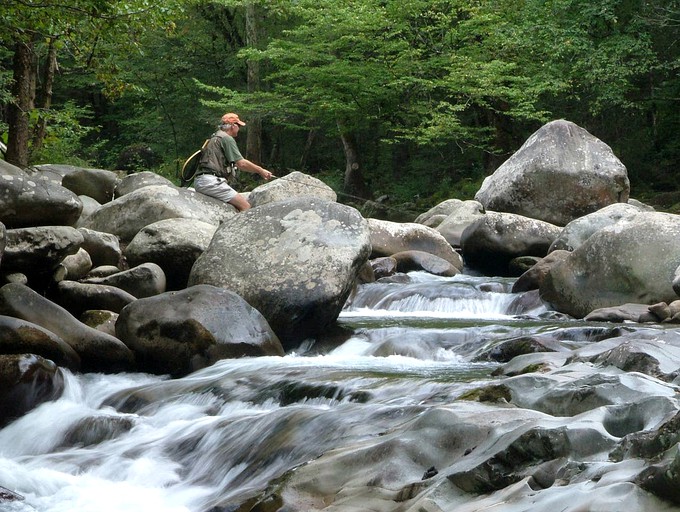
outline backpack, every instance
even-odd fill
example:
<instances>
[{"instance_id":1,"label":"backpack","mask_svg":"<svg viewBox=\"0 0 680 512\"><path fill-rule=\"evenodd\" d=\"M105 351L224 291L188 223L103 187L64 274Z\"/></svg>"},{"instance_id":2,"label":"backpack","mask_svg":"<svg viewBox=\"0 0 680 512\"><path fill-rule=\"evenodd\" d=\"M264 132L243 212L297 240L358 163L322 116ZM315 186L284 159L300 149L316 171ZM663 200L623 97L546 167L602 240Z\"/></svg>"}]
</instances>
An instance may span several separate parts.
<instances>
[{"instance_id":1,"label":"backpack","mask_svg":"<svg viewBox=\"0 0 680 512\"><path fill-rule=\"evenodd\" d=\"M203 149L205 148L210 139L207 139L204 143L202 147L187 158L178 174L178 177L180 181L180 186L185 187L189 186L193 180L198 169L202 154Z\"/></svg>"}]
</instances>

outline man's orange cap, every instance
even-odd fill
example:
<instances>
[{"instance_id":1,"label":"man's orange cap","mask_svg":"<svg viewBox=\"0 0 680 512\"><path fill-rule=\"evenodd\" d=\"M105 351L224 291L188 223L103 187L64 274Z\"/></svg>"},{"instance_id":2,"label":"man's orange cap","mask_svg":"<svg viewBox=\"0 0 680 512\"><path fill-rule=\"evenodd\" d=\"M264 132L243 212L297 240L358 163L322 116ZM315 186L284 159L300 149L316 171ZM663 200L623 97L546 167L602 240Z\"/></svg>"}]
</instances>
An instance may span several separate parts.
<instances>
[{"instance_id":1,"label":"man's orange cap","mask_svg":"<svg viewBox=\"0 0 680 512\"><path fill-rule=\"evenodd\" d=\"M221 119L222 123L237 124L241 126L245 126L247 124L246 123L240 120L238 115L234 113L227 113L223 115Z\"/></svg>"}]
</instances>

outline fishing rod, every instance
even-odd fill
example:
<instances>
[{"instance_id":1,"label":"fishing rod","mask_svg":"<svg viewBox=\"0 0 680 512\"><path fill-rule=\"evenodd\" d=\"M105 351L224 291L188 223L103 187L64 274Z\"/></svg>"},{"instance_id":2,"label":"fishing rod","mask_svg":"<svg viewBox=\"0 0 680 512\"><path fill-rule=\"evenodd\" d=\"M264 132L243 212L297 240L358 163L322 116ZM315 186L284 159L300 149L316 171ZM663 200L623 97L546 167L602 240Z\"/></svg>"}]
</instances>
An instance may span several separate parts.
<instances>
[{"instance_id":1,"label":"fishing rod","mask_svg":"<svg viewBox=\"0 0 680 512\"><path fill-rule=\"evenodd\" d=\"M394 210L400 212L405 213L406 209L391 206L383 203L379 201L368 199L358 196L344 192L340 192L334 191L336 194L351 198L359 201L365 204L369 203L379 205L379 206L389 210ZM292 179L287 176L277 176L272 173L272 177L281 180L287 181L301 185L320 189L321 190L327 190L328 185L322 186L293 179Z\"/></svg>"}]
</instances>

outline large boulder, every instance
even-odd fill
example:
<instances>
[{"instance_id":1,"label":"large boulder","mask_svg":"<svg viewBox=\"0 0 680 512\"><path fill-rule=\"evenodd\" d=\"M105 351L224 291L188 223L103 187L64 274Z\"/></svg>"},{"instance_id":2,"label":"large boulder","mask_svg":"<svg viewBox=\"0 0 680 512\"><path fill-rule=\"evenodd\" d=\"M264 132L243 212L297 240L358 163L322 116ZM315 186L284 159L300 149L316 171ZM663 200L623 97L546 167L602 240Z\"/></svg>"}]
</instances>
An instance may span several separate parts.
<instances>
[{"instance_id":1,"label":"large boulder","mask_svg":"<svg viewBox=\"0 0 680 512\"><path fill-rule=\"evenodd\" d=\"M435 255L421 251L404 251L390 256L396 263L396 271L404 273L415 271L424 271L436 275L448 277L455 276L461 271L449 262Z\"/></svg>"},{"instance_id":2,"label":"large boulder","mask_svg":"<svg viewBox=\"0 0 680 512\"><path fill-rule=\"evenodd\" d=\"M550 251L559 250L563 250L572 251L577 248L595 232L602 228L622 221L626 221L630 220L644 210L637 206L626 203L617 203L605 207L597 211L574 220L567 224L550 247Z\"/></svg>"},{"instance_id":3,"label":"large boulder","mask_svg":"<svg viewBox=\"0 0 680 512\"><path fill-rule=\"evenodd\" d=\"M166 277L165 273L161 267L155 263L148 262L136 266L127 270L107 276L101 277L88 277L82 280L82 282L115 287L125 291L138 299L160 294L166 291Z\"/></svg>"},{"instance_id":4,"label":"large boulder","mask_svg":"<svg viewBox=\"0 0 680 512\"><path fill-rule=\"evenodd\" d=\"M149 261L158 265L165 271L168 290L178 290L186 287L191 269L197 258L207 249L217 228L216 225L190 219L175 218L162 220L149 225L139 231L125 249L125 257L131 265L139 265Z\"/></svg>"},{"instance_id":5,"label":"large boulder","mask_svg":"<svg viewBox=\"0 0 680 512\"><path fill-rule=\"evenodd\" d=\"M558 310L576 317L583 317L593 310L627 303L650 304L661 302L671 303L678 298L672 285L676 270L680 264L680 216L653 212L640 214L626 222L620 222L601 229L588 238L580 247L559 263L552 267L541 286L541 296Z\"/></svg>"},{"instance_id":6,"label":"large boulder","mask_svg":"<svg viewBox=\"0 0 680 512\"><path fill-rule=\"evenodd\" d=\"M130 174L121 179L117 184L114 193L116 198L135 191L143 187L163 185L168 186L175 186L169 179L150 171L144 171L138 173Z\"/></svg>"},{"instance_id":7,"label":"large boulder","mask_svg":"<svg viewBox=\"0 0 680 512\"><path fill-rule=\"evenodd\" d=\"M435 228L450 214L458 210L463 202L462 200L453 198L454 199L448 199L439 203L425 212L417 216L414 222L425 225L429 227Z\"/></svg>"},{"instance_id":8,"label":"large boulder","mask_svg":"<svg viewBox=\"0 0 680 512\"><path fill-rule=\"evenodd\" d=\"M517 278L511 289L512 293L519 293L531 290L536 290L540 289L541 284L550 271L552 267L564 259L569 256L569 251L561 250L556 250L549 253L546 257L542 258Z\"/></svg>"},{"instance_id":9,"label":"large boulder","mask_svg":"<svg viewBox=\"0 0 680 512\"><path fill-rule=\"evenodd\" d=\"M18 271L28 274L51 272L54 267L67 256L78 252L84 240L82 234L75 228L67 226L40 226L12 229L7 230L7 240L2 262L4 271Z\"/></svg>"},{"instance_id":10,"label":"large boulder","mask_svg":"<svg viewBox=\"0 0 680 512\"><path fill-rule=\"evenodd\" d=\"M370 218L368 221L373 258L389 256L406 251L420 251L430 253L447 261L459 270L463 268L462 258L456 253L452 247L440 233L434 229L417 223L400 223Z\"/></svg>"},{"instance_id":11,"label":"large boulder","mask_svg":"<svg viewBox=\"0 0 680 512\"><path fill-rule=\"evenodd\" d=\"M118 238L115 235L80 227L78 230L83 237L83 242L81 246L90 256L93 266L111 265L118 266L121 260L122 252Z\"/></svg>"},{"instance_id":12,"label":"large boulder","mask_svg":"<svg viewBox=\"0 0 680 512\"><path fill-rule=\"evenodd\" d=\"M81 213L83 205L78 196L69 190L51 181L41 181L31 177L20 169L0 159L0 221L8 228L49 225L61 225L70 226L76 223Z\"/></svg>"},{"instance_id":13,"label":"large boulder","mask_svg":"<svg viewBox=\"0 0 680 512\"><path fill-rule=\"evenodd\" d=\"M546 222L510 213L488 212L467 227L461 236L461 246L466 264L489 275L509 276L509 261L521 256L535 256L542 257L546 256L549 248L562 229Z\"/></svg>"},{"instance_id":14,"label":"large boulder","mask_svg":"<svg viewBox=\"0 0 680 512\"><path fill-rule=\"evenodd\" d=\"M64 391L64 375L54 362L33 354L17 354L15 355L0 355L0 428L5 426L13 420L22 416L42 403L57 399Z\"/></svg>"},{"instance_id":15,"label":"large boulder","mask_svg":"<svg viewBox=\"0 0 680 512\"><path fill-rule=\"evenodd\" d=\"M98 210L102 206L99 202L92 198L84 195L77 196L81 201L83 206L81 213L76 223L75 222L75 227L80 228L93 213Z\"/></svg>"},{"instance_id":16,"label":"large boulder","mask_svg":"<svg viewBox=\"0 0 680 512\"><path fill-rule=\"evenodd\" d=\"M466 201L461 201L459 205L447 216L439 224L435 229L442 234L452 247L460 248L462 235L466 228L484 216L485 212L483 206L477 201L470 200Z\"/></svg>"},{"instance_id":17,"label":"large boulder","mask_svg":"<svg viewBox=\"0 0 680 512\"><path fill-rule=\"evenodd\" d=\"M233 206L218 200L193 191L172 186L156 185L141 188L126 194L104 205L90 216L83 224L84 227L117 235L122 241L129 242L142 228L160 220L171 218L185 218L203 221L217 225L223 221L237 214L236 210Z\"/></svg>"},{"instance_id":18,"label":"large boulder","mask_svg":"<svg viewBox=\"0 0 680 512\"><path fill-rule=\"evenodd\" d=\"M263 314L286 348L320 333L336 320L354 284L359 271L368 259L370 252L370 238L367 223L356 209L333 202L307 197L267 204L244 212L222 224L215 234L209 247L197 260L190 274L189 285L210 284L234 291Z\"/></svg>"},{"instance_id":19,"label":"large boulder","mask_svg":"<svg viewBox=\"0 0 680 512\"><path fill-rule=\"evenodd\" d=\"M547 123L532 135L519 150L515 153L492 174L485 179L475 197L487 210L514 213L562 226L577 218L614 203L628 201L630 187L626 168L613 153L610 147L574 123L563 120Z\"/></svg>"},{"instance_id":20,"label":"large boulder","mask_svg":"<svg viewBox=\"0 0 680 512\"><path fill-rule=\"evenodd\" d=\"M76 194L91 197L101 204L111 201L114 197L114 191L119 179L118 175L112 171L100 169L89 169L79 168L64 176L62 180L62 185Z\"/></svg>"},{"instance_id":21,"label":"large boulder","mask_svg":"<svg viewBox=\"0 0 680 512\"><path fill-rule=\"evenodd\" d=\"M97 309L106 310L118 313L128 304L135 301L136 297L126 291L111 285L86 283L65 280L58 283L54 299L63 308L76 317L80 316L85 311L91 309Z\"/></svg>"},{"instance_id":22,"label":"large boulder","mask_svg":"<svg viewBox=\"0 0 680 512\"><path fill-rule=\"evenodd\" d=\"M116 333L135 353L140 370L179 377L214 363L219 359L249 356L284 355L283 349L278 339L262 315L234 292L207 285L199 285L177 292L168 292L154 297L141 299L125 307L116 321Z\"/></svg>"},{"instance_id":23,"label":"large boulder","mask_svg":"<svg viewBox=\"0 0 680 512\"><path fill-rule=\"evenodd\" d=\"M83 371L103 372L108 373L123 371L129 371L133 369L134 359L132 352L118 339L83 324L66 310L24 285L16 283L9 283L0 288L0 314L10 316L28 321L38 325L50 331L58 336L73 348L80 358Z\"/></svg>"},{"instance_id":24,"label":"large boulder","mask_svg":"<svg viewBox=\"0 0 680 512\"><path fill-rule=\"evenodd\" d=\"M58 336L45 328L31 322L10 316L0 315L0 354L15 354L32 353L50 360L60 366L68 368L74 372L80 369L80 359L75 350Z\"/></svg>"},{"instance_id":25,"label":"large boulder","mask_svg":"<svg viewBox=\"0 0 680 512\"><path fill-rule=\"evenodd\" d=\"M330 201L337 201L337 196L333 189L320 180L300 172L296 171L260 186L253 190L248 196L248 200L253 207L259 206L269 203L301 196L310 196Z\"/></svg>"}]
</instances>

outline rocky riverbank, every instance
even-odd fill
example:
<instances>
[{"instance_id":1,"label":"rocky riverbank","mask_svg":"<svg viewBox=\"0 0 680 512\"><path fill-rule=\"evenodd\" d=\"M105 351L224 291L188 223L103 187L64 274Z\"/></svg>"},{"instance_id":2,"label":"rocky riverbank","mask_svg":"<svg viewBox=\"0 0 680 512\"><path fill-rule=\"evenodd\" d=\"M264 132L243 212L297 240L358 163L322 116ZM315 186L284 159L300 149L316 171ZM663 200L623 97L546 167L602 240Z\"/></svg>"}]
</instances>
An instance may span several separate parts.
<instances>
[{"instance_id":1,"label":"rocky riverbank","mask_svg":"<svg viewBox=\"0 0 680 512\"><path fill-rule=\"evenodd\" d=\"M594 321L672 324L680 322L680 216L657 212L629 198L630 190L625 167L605 144L574 124L559 120L544 126L484 183L474 201L448 200L406 224L362 217L358 210L337 202L333 190L311 176L295 172L251 192L250 199L256 207L240 215L229 205L176 186L154 173L122 174L107 170L48 165L22 170L0 161L0 219L2 226L0 311L0 425L5 425L46 400L57 398L63 390L63 367L73 372L146 372L181 377L226 358L277 356L322 337L331 329L357 284L417 269L446 277L469 271L490 275L519 276L512 290L548 304L562 314ZM674 428L676 405L658 409L655 422L643 421L644 414L615 412L617 419L600 418L594 431L552 427L521 411L530 410L565 416L579 415L578 407L557 411L552 394L560 379L551 373L567 364L595 364L625 372L640 372L674 387L679 366L680 335L671 328L661 337L609 336L610 340L573 353L541 339L524 340L498 351L508 360L496 386L471 392L466 401L512 403L512 415L503 409L504 422L527 421L521 436L506 430L488 439L506 439L504 452L490 446L463 460L454 449L440 462L450 468L446 482L465 492L491 492L526 481L553 486L569 467L553 461L605 451L615 458L640 460L641 470L631 472L630 482L669 500L678 502ZM577 403L602 391L604 383L587 378L579 385L583 395L567 401ZM406 502L428 486L420 483L400 496ZM619 389L620 405L638 400ZM305 487L305 471L300 471L295 481Z\"/></svg>"}]
</instances>

